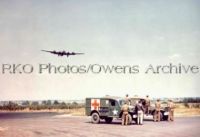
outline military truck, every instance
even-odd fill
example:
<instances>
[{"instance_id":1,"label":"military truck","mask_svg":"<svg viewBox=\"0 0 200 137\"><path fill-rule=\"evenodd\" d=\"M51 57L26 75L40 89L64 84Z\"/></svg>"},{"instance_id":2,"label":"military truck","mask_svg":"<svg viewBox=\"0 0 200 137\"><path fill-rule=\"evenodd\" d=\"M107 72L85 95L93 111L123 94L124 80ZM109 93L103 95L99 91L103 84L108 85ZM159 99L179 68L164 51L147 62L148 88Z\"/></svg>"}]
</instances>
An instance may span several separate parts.
<instances>
[{"instance_id":1,"label":"military truck","mask_svg":"<svg viewBox=\"0 0 200 137\"><path fill-rule=\"evenodd\" d=\"M92 123L96 123L96 124L100 122L100 120L105 120L106 123L111 123L113 119L114 118L121 119L122 115L121 107L124 103L124 99L119 97L114 97L106 96L108 97L94 98L86 98L86 108L85 106L86 111L85 111L87 116L91 116L91 119ZM129 115L129 119L128 123L131 124L132 120L133 111L130 110Z\"/></svg>"},{"instance_id":2,"label":"military truck","mask_svg":"<svg viewBox=\"0 0 200 137\"><path fill-rule=\"evenodd\" d=\"M145 106L145 98L137 97L134 97L130 98L130 105L133 106L133 118L135 119L132 119L136 121L137 116L135 111L134 110L134 106L137 104L135 103L141 100L144 108ZM161 111L160 116L161 120L167 120L168 118L168 113L169 115L168 110L167 103L163 102L161 102ZM155 102L151 101L150 106L149 112L148 114L145 112L146 115L150 115L154 116L155 110Z\"/></svg>"}]
</instances>

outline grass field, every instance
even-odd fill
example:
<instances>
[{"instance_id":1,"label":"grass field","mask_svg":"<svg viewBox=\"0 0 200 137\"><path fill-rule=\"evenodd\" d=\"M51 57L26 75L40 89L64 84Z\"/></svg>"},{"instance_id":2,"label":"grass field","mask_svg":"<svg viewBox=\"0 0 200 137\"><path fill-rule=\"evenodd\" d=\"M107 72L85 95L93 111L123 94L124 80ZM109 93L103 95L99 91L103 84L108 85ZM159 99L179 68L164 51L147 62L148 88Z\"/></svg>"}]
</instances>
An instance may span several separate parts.
<instances>
[{"instance_id":1,"label":"grass field","mask_svg":"<svg viewBox=\"0 0 200 137\"><path fill-rule=\"evenodd\" d=\"M197 104L191 104L177 103L176 106L175 111L175 115L176 117L187 116L200 116L200 109L199 107L195 107L199 105L199 103ZM48 110L50 109L36 110L28 110L30 109L21 110L13 111L16 112L52 112L63 113L75 116L84 116L85 114L85 108L79 108L75 109L52 109ZM0 111L3 112L9 112L7 111Z\"/></svg>"}]
</instances>

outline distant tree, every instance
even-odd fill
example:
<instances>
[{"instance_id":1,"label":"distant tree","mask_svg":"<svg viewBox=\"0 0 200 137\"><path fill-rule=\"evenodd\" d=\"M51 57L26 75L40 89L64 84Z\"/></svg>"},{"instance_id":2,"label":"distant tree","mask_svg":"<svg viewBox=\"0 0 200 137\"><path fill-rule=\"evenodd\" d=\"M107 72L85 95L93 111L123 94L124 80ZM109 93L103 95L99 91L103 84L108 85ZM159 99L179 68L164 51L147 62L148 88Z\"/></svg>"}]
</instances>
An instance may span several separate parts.
<instances>
[{"instance_id":1,"label":"distant tree","mask_svg":"<svg viewBox=\"0 0 200 137\"><path fill-rule=\"evenodd\" d=\"M52 106L51 100L46 100L48 101L44 100L43 99L41 108L44 109L50 109L54 106Z\"/></svg>"},{"instance_id":2,"label":"distant tree","mask_svg":"<svg viewBox=\"0 0 200 137\"><path fill-rule=\"evenodd\" d=\"M197 97L197 103L200 103L200 97Z\"/></svg>"},{"instance_id":3,"label":"distant tree","mask_svg":"<svg viewBox=\"0 0 200 137\"><path fill-rule=\"evenodd\" d=\"M38 101L34 101L30 104L33 106L38 106L39 104L39 102Z\"/></svg>"},{"instance_id":4,"label":"distant tree","mask_svg":"<svg viewBox=\"0 0 200 137\"><path fill-rule=\"evenodd\" d=\"M17 110L18 105L15 103L11 101L10 100L7 106L7 109L12 111L13 110Z\"/></svg>"},{"instance_id":5,"label":"distant tree","mask_svg":"<svg viewBox=\"0 0 200 137\"><path fill-rule=\"evenodd\" d=\"M61 105L66 105L66 103L64 102L62 102Z\"/></svg>"},{"instance_id":6,"label":"distant tree","mask_svg":"<svg viewBox=\"0 0 200 137\"><path fill-rule=\"evenodd\" d=\"M72 105L77 106L78 104L78 103L74 101L73 103L72 101Z\"/></svg>"},{"instance_id":7,"label":"distant tree","mask_svg":"<svg viewBox=\"0 0 200 137\"><path fill-rule=\"evenodd\" d=\"M67 103L66 106L67 109L71 109L71 105L72 107L71 103Z\"/></svg>"},{"instance_id":8,"label":"distant tree","mask_svg":"<svg viewBox=\"0 0 200 137\"><path fill-rule=\"evenodd\" d=\"M43 100L42 103L42 105L47 105L47 101L45 100Z\"/></svg>"},{"instance_id":9,"label":"distant tree","mask_svg":"<svg viewBox=\"0 0 200 137\"><path fill-rule=\"evenodd\" d=\"M59 105L59 103L56 99L53 104L54 105Z\"/></svg>"},{"instance_id":10,"label":"distant tree","mask_svg":"<svg viewBox=\"0 0 200 137\"><path fill-rule=\"evenodd\" d=\"M52 105L51 100L47 100L47 104L45 104L49 106Z\"/></svg>"},{"instance_id":11,"label":"distant tree","mask_svg":"<svg viewBox=\"0 0 200 137\"><path fill-rule=\"evenodd\" d=\"M78 108L78 103L74 101L74 103L73 101L71 105L72 107L73 108Z\"/></svg>"},{"instance_id":12,"label":"distant tree","mask_svg":"<svg viewBox=\"0 0 200 137\"><path fill-rule=\"evenodd\" d=\"M30 104L30 102L28 101L23 101L22 104L22 106L29 106Z\"/></svg>"},{"instance_id":13,"label":"distant tree","mask_svg":"<svg viewBox=\"0 0 200 137\"><path fill-rule=\"evenodd\" d=\"M60 109L66 109L67 107L65 102L62 102L59 106Z\"/></svg>"}]
</instances>

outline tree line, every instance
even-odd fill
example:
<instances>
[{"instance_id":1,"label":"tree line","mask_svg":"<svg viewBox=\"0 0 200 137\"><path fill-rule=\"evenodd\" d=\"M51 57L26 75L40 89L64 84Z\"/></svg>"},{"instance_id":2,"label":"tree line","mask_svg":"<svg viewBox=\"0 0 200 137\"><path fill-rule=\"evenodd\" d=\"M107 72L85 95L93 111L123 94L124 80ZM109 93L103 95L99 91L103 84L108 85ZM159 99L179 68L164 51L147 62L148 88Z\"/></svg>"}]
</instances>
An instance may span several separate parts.
<instances>
[{"instance_id":1,"label":"tree line","mask_svg":"<svg viewBox=\"0 0 200 137\"><path fill-rule=\"evenodd\" d=\"M45 100L40 103L37 101L22 101L22 103L20 105L17 103L13 101L10 101L3 105L1 106L0 104L0 110L8 110L12 111L19 110L23 110L27 109L32 110L39 110L50 109L48 110L55 109L74 109L83 108L85 107L85 103L78 103L75 101L71 103L62 102L56 101L58 100L53 101L49 100ZM177 103L185 103L183 104L187 107L191 107L191 106L196 108L200 108L200 97L188 97L186 98L176 98L176 99L180 100L175 102ZM193 103L195 104L190 104Z\"/></svg>"},{"instance_id":2,"label":"tree line","mask_svg":"<svg viewBox=\"0 0 200 137\"><path fill-rule=\"evenodd\" d=\"M12 101L9 101L8 103L1 106L0 105L0 110L8 110L12 111L19 110L23 110L27 109L32 110L39 110L50 109L48 110L55 109L74 109L83 108L85 104L83 103L78 103L74 101L75 102L69 103L61 102L61 103L56 100L52 103L51 99L46 101L42 101L41 105L38 101L23 101L20 105Z\"/></svg>"}]
</instances>

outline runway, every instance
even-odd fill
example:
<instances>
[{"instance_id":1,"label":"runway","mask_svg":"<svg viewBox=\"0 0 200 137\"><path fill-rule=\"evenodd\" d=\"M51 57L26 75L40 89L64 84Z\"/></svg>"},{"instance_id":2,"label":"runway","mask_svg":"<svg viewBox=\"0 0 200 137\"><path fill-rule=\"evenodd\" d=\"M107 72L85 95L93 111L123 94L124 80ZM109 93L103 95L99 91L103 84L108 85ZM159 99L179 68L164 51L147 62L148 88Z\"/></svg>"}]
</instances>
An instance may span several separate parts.
<instances>
[{"instance_id":1,"label":"runway","mask_svg":"<svg viewBox=\"0 0 200 137\"><path fill-rule=\"evenodd\" d=\"M5 115L0 114L0 137L87 137L91 136L100 137L128 137L132 136L137 137L161 137L159 136L166 137L199 137L200 131L199 129L200 125L200 117L183 117L175 118L175 122L168 122L164 121L160 122L154 122L149 119L144 121L144 125L136 125L133 121L132 125L126 126L121 126L120 120L114 120L111 124L107 124L103 121L99 124L92 124L90 121L90 117L82 116L72 116L63 114L49 113L20 113L16 114L15 113L11 114Z\"/></svg>"}]
</instances>

